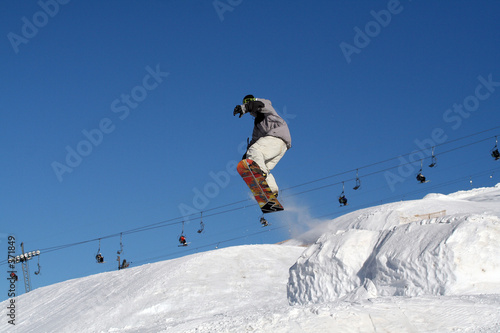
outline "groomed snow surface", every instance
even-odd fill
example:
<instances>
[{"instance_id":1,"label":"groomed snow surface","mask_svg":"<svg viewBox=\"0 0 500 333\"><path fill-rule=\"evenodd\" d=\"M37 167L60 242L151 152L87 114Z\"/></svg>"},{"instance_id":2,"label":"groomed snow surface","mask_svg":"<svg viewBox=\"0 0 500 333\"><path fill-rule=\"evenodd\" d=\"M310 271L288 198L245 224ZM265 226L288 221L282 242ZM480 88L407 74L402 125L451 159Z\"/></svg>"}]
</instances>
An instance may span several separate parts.
<instances>
[{"instance_id":1,"label":"groomed snow surface","mask_svg":"<svg viewBox=\"0 0 500 333\"><path fill-rule=\"evenodd\" d=\"M221 249L148 265L81 278L38 289L16 298L16 326L9 325L4 314L0 327L1 332L395 332L500 332L500 184L495 187L458 192L450 195L430 194L421 200L393 203L357 211L324 223L301 237L280 245L251 245ZM5 314L8 300L1 304Z\"/></svg>"}]
</instances>

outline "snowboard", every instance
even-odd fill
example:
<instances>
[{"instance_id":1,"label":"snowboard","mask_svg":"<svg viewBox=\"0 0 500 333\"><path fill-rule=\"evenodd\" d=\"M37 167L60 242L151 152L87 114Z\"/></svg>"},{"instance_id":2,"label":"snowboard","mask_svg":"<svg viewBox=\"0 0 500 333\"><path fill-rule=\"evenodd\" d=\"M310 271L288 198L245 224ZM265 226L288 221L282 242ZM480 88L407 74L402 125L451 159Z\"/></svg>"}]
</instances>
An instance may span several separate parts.
<instances>
[{"instance_id":1,"label":"snowboard","mask_svg":"<svg viewBox=\"0 0 500 333\"><path fill-rule=\"evenodd\" d=\"M260 209L264 214L284 210L283 207L269 187L263 172L255 162L249 159L242 159L237 166L237 170L251 191L259 205Z\"/></svg>"}]
</instances>

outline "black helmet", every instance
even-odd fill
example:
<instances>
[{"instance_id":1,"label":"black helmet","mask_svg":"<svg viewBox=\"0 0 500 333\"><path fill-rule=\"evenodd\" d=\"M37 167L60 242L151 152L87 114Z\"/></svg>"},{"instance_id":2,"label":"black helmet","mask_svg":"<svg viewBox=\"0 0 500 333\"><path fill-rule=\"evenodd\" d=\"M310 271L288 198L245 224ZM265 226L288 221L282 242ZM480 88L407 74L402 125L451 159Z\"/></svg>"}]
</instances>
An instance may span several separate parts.
<instances>
[{"instance_id":1,"label":"black helmet","mask_svg":"<svg viewBox=\"0 0 500 333\"><path fill-rule=\"evenodd\" d=\"M245 104L251 101L254 101L255 99L256 98L252 95L246 95L243 99L243 104Z\"/></svg>"}]
</instances>

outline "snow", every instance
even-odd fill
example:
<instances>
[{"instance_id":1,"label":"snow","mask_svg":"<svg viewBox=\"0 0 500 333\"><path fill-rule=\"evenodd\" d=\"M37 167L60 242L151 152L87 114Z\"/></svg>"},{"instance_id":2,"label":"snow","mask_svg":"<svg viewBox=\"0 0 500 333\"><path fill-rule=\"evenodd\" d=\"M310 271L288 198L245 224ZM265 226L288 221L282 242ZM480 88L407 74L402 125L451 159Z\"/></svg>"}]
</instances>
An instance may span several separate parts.
<instances>
[{"instance_id":1,"label":"snow","mask_svg":"<svg viewBox=\"0 0 500 333\"><path fill-rule=\"evenodd\" d=\"M495 187L462 191L448 195L430 194L419 200L394 203L363 209L324 223L300 237L280 245L248 245L215 250L172 260L72 280L38 289L16 298L16 326L9 325L5 316L0 325L0 332L331 332L500 332L500 184ZM4 309L9 305L6 300L0 305Z\"/></svg>"}]
</instances>

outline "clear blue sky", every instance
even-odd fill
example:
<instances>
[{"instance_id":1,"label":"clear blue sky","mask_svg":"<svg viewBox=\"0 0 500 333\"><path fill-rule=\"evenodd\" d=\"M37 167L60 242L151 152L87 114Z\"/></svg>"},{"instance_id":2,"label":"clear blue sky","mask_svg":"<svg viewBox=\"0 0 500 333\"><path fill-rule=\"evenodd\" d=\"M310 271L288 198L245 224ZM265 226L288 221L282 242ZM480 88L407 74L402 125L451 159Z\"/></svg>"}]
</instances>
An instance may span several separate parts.
<instances>
[{"instance_id":1,"label":"clear blue sky","mask_svg":"<svg viewBox=\"0 0 500 333\"><path fill-rule=\"evenodd\" d=\"M116 252L120 248L118 236L102 239L101 249L107 264L93 263L99 242L85 242L170 220L159 228L123 235L124 258L137 265L206 250L240 244L272 243L291 238L291 233L307 230L308 217L325 219L376 203L423 197L428 192L446 193L470 188L469 176L473 174L473 186L490 186L500 182L500 163L488 156L495 143L494 138L438 156L438 168L428 169L430 151L415 153L438 143L437 154L500 134L500 1L263 1L259 0L181 1L6 1L0 4L1 64L0 98L1 172L0 206L1 210L0 251L7 257L7 236L15 236L18 255L23 241L27 250L46 249L65 244L86 243L40 254L41 274L35 277L36 259L30 263L34 288L77 277L117 269ZM232 111L246 93L271 100L276 110L288 121L294 144L274 171L287 212L268 215L272 226L263 230L259 224L260 212L253 200L232 204L249 198L248 188L233 171L247 137L251 135L254 120L248 115L233 118ZM354 172L336 177L329 176L358 168L364 186L358 191L352 191ZM425 157L424 173L432 182L421 185L415 181L421 157ZM336 198L342 190L341 182L345 180L349 206L340 208ZM190 247L177 247L183 220ZM200 211L204 212L205 233L197 234ZM7 298L6 278L1 281L1 299ZM401 155L401 159L362 168ZM497 127L490 131L458 141L454 140ZM415 163L384 172L409 160ZM183 213L197 212L190 220ZM17 292L25 290L20 280ZM5 276L9 267L0 266Z\"/></svg>"}]
</instances>

